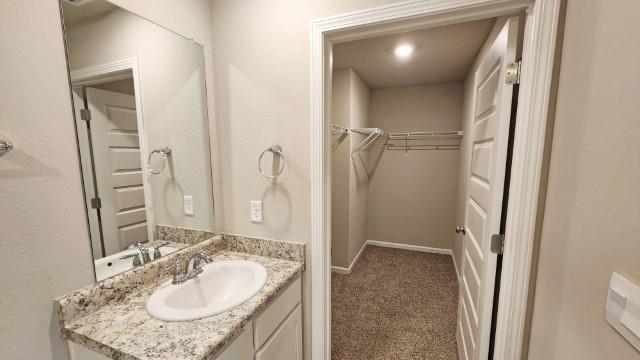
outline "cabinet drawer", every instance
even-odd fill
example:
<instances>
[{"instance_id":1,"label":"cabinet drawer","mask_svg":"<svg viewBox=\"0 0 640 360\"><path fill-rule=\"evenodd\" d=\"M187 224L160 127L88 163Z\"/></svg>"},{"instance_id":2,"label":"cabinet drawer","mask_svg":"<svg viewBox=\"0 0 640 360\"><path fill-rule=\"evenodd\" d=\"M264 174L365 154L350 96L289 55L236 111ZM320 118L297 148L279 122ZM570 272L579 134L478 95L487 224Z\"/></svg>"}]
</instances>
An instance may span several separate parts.
<instances>
[{"instance_id":1,"label":"cabinet drawer","mask_svg":"<svg viewBox=\"0 0 640 360\"><path fill-rule=\"evenodd\" d=\"M256 353L255 360L302 360L302 319L300 305L296 305L295 309L285 320L259 351Z\"/></svg>"},{"instance_id":2,"label":"cabinet drawer","mask_svg":"<svg viewBox=\"0 0 640 360\"><path fill-rule=\"evenodd\" d=\"M255 348L259 349L264 343L285 319L290 312L301 302L301 279L298 278L271 304L255 319L254 328L254 340Z\"/></svg>"}]
</instances>

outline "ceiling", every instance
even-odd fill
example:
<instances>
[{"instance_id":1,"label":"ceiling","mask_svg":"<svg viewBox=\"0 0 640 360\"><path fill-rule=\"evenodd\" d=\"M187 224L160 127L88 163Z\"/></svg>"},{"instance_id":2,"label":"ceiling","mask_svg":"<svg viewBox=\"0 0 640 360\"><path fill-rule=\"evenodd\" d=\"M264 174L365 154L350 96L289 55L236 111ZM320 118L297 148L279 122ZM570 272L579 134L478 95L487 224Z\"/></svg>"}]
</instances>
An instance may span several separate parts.
<instances>
[{"instance_id":1,"label":"ceiling","mask_svg":"<svg viewBox=\"0 0 640 360\"><path fill-rule=\"evenodd\" d=\"M463 81L488 35L496 19L492 18L477 21L432 28L410 32L360 40L334 45L333 62L334 68L343 68L352 67L371 88L381 88ZM414 45L414 51L409 57L402 59L397 57L394 53L394 48L400 44L410 44Z\"/></svg>"},{"instance_id":2,"label":"ceiling","mask_svg":"<svg viewBox=\"0 0 640 360\"><path fill-rule=\"evenodd\" d=\"M94 19L105 15L118 8L118 7L104 0L95 0L93 1L87 2L79 6L71 4L65 1L62 2L64 20L65 24L68 28L71 28L85 24L92 21Z\"/></svg>"}]
</instances>

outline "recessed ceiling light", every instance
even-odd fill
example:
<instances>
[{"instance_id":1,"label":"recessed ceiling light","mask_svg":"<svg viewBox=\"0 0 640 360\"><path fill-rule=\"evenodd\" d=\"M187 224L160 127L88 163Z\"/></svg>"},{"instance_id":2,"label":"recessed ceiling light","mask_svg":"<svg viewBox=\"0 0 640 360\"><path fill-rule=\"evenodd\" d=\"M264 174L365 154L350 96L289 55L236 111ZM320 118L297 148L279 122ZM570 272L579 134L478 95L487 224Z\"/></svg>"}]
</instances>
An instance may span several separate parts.
<instances>
[{"instance_id":1,"label":"recessed ceiling light","mask_svg":"<svg viewBox=\"0 0 640 360\"><path fill-rule=\"evenodd\" d=\"M405 45L400 45L395 48L394 52L396 56L404 58L409 56L413 52L414 48L413 46L408 44L403 44Z\"/></svg>"}]
</instances>

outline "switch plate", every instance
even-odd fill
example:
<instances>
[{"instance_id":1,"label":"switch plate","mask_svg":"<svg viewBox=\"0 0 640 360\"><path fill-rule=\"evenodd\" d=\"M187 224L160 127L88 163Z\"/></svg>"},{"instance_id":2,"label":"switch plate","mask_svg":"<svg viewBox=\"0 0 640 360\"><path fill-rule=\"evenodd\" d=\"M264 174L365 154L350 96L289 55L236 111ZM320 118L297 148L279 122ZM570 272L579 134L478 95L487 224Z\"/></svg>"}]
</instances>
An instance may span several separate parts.
<instances>
[{"instance_id":1,"label":"switch plate","mask_svg":"<svg viewBox=\"0 0 640 360\"><path fill-rule=\"evenodd\" d=\"M184 196L184 202L183 200L184 210L184 214L188 216L193 216L194 214L193 196Z\"/></svg>"},{"instance_id":2,"label":"switch plate","mask_svg":"<svg viewBox=\"0 0 640 360\"><path fill-rule=\"evenodd\" d=\"M262 223L262 201L257 200L254 200L250 201L250 216L251 222L256 223Z\"/></svg>"}]
</instances>

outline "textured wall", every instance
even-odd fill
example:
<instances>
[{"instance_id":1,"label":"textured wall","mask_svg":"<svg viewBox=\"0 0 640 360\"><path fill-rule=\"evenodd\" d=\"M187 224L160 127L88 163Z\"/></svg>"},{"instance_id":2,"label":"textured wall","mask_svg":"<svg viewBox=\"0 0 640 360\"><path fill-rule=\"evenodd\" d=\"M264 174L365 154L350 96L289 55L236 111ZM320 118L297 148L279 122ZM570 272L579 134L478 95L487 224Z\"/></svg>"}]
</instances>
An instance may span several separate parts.
<instances>
[{"instance_id":1,"label":"textured wall","mask_svg":"<svg viewBox=\"0 0 640 360\"><path fill-rule=\"evenodd\" d=\"M332 156L332 192L331 237L332 241L331 252L331 262L332 266L348 267L349 261L349 229L350 219L349 214L350 172L351 166L350 153L351 147L349 135L337 135L333 137L334 145ZM332 123L346 128L350 128L350 105L351 99L350 95L351 83L350 69L333 70L332 87Z\"/></svg>"},{"instance_id":2,"label":"textured wall","mask_svg":"<svg viewBox=\"0 0 640 360\"><path fill-rule=\"evenodd\" d=\"M382 152L378 160L374 158L378 152L372 152L371 163L378 162L370 179L368 217L368 239L446 249L452 249L454 234L456 207L456 194L458 167L458 150L414 150L407 153L403 151L389 150ZM427 131L452 131L461 129L463 92L463 84L449 83L373 90L371 101L371 126L381 128L388 132Z\"/></svg>"},{"instance_id":3,"label":"textured wall","mask_svg":"<svg viewBox=\"0 0 640 360\"><path fill-rule=\"evenodd\" d=\"M0 138L8 138L15 144L15 150L0 159L0 273L0 288L2 292L0 299L0 356L4 359L67 359L66 343L60 338L53 310L53 298L93 282L94 275L81 184L81 180L58 5L58 1L0 1L0 77Z\"/></svg>"},{"instance_id":4,"label":"textured wall","mask_svg":"<svg viewBox=\"0 0 640 360\"><path fill-rule=\"evenodd\" d=\"M212 0L213 52L215 75L215 90L216 132L219 166L223 174L220 185L225 198L216 198L216 219L222 213L223 229L230 232L309 243L311 226L310 221L311 188L310 167L310 20L396 2L395 0L359 0L337 1L315 0ZM281 143L289 162L289 169L280 183L275 184L259 176L256 161L260 153L272 143ZM310 324L310 272L306 271L304 277L304 323L305 355L309 358L311 329ZM249 219L248 202L252 199L262 199L264 203L264 224L252 224Z\"/></svg>"},{"instance_id":5,"label":"textured wall","mask_svg":"<svg viewBox=\"0 0 640 360\"><path fill-rule=\"evenodd\" d=\"M626 40L640 37L640 23L637 18L640 11L640 2L633 0L610 1L568 1L558 91L558 96L549 173L547 198L541 237L529 356L530 360L555 359L580 359L584 360L611 359L623 360L640 359L640 354L604 321L604 311L608 282L613 271L619 272L640 286L640 242L636 229L640 214L640 126L638 120L638 101L640 94L640 42Z\"/></svg>"},{"instance_id":6,"label":"textured wall","mask_svg":"<svg viewBox=\"0 0 640 360\"><path fill-rule=\"evenodd\" d=\"M351 156L351 152L366 136L352 133L341 141L333 152L332 165L332 265L342 267L348 267L366 242L368 191L368 177L365 165L368 160L368 153L362 153L360 158ZM334 70L332 81L332 123L349 128L364 128L369 127L370 90L357 73L351 68Z\"/></svg>"},{"instance_id":7,"label":"textured wall","mask_svg":"<svg viewBox=\"0 0 640 360\"><path fill-rule=\"evenodd\" d=\"M366 242L369 176L367 173L367 167L363 165L369 161L369 153L366 152L361 154L362 161L358 161L350 159L350 165L351 172L349 182L350 191L349 195L350 201L350 209L349 250L348 255L349 263L351 263ZM370 127L370 119L369 115L370 101L370 91L368 87L361 78L355 71L351 70L351 84L350 119L352 128L365 128ZM359 145L365 136L353 134L349 136L350 144L352 149Z\"/></svg>"}]
</instances>

